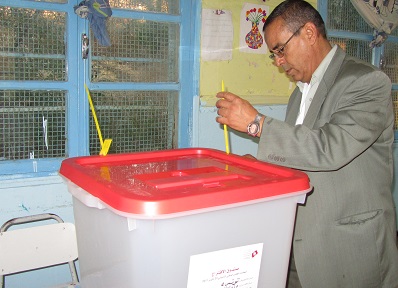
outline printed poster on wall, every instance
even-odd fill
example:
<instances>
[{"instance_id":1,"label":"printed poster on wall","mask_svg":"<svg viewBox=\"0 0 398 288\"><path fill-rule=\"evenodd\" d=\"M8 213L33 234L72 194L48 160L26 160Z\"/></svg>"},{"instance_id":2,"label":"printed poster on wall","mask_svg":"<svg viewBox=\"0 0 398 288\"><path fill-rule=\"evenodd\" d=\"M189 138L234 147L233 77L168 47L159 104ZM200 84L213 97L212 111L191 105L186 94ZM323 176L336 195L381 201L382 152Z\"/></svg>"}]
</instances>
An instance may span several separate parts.
<instances>
[{"instance_id":1,"label":"printed poster on wall","mask_svg":"<svg viewBox=\"0 0 398 288\"><path fill-rule=\"evenodd\" d=\"M245 3L241 11L240 18L239 48L240 52L249 53L265 54L269 52L266 44L264 40L262 29L265 21L269 13L269 7L264 5L260 5L249 3Z\"/></svg>"},{"instance_id":2,"label":"printed poster on wall","mask_svg":"<svg viewBox=\"0 0 398 288\"><path fill-rule=\"evenodd\" d=\"M188 282L187 288L257 288L262 257L263 243L249 245L190 256L190 260Z\"/></svg>"}]
</instances>

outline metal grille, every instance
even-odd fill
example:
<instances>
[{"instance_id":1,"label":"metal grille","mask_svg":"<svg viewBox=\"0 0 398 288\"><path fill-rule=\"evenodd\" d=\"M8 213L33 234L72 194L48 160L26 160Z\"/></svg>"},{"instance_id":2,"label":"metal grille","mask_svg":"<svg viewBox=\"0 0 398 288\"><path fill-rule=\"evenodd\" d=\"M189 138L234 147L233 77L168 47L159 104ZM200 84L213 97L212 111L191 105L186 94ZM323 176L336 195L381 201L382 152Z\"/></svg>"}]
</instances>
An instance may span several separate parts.
<instances>
[{"instance_id":1,"label":"metal grille","mask_svg":"<svg viewBox=\"0 0 398 288\"><path fill-rule=\"evenodd\" d=\"M36 158L67 158L66 96L74 92L76 85L71 85L68 91L56 91L46 88L48 83L56 81L68 81L67 75L66 42L68 38L81 35L66 35L67 21L67 12L46 11L38 9L18 8L0 6L0 80L13 81L19 85L18 89L7 87L0 91L0 161ZM107 28L113 44L109 47L98 46L95 37L91 37L89 70L91 82L114 82L177 83L179 78L179 59L180 27L178 23L159 22L112 17L107 20ZM104 140L113 139L109 153L115 153L169 149L176 146L176 129L179 91L106 91L106 85L104 90L91 92ZM179 13L179 0L147 0L143 1L127 0L110 0L112 8L137 10L175 14ZM100 145L93 117L89 117L89 140L90 154L99 154ZM66 0L43 0L41 2L70 3ZM30 89L31 82L36 88L39 84L40 90Z\"/></svg>"},{"instance_id":2,"label":"metal grille","mask_svg":"<svg viewBox=\"0 0 398 288\"><path fill-rule=\"evenodd\" d=\"M328 30L340 30L354 33L358 32L373 35L374 30L359 14L351 3L351 1L345 0L328 0L328 9L327 26ZM369 63L372 63L372 51L369 47L369 41L365 41L341 38L336 38L330 37L330 42L332 43L339 44L346 52L349 55L355 56ZM398 83L398 47L397 43L388 42L388 38L385 43L384 52L380 67L390 78L393 83ZM395 109L395 129L398 129L398 91L392 91L392 95ZM395 29L391 35L398 35L397 29Z\"/></svg>"},{"instance_id":3,"label":"metal grille","mask_svg":"<svg viewBox=\"0 0 398 288\"><path fill-rule=\"evenodd\" d=\"M394 43L390 42L386 41L388 42L385 42L385 47L384 54L382 58L382 63L381 68L390 78L393 83L398 83L398 43ZM398 114L398 109L397 112Z\"/></svg>"},{"instance_id":4,"label":"metal grille","mask_svg":"<svg viewBox=\"0 0 398 288\"><path fill-rule=\"evenodd\" d=\"M34 91L12 90L0 90L0 127L2 132L0 135L1 139L0 144L0 160L13 160L35 158L65 157L65 92L61 91Z\"/></svg>"},{"instance_id":5,"label":"metal grille","mask_svg":"<svg viewBox=\"0 0 398 288\"><path fill-rule=\"evenodd\" d=\"M100 46L95 38L91 36L91 61L90 78L91 82L139 82L147 83L168 82L178 82L179 76L178 54L179 48L179 33L180 27L178 23L168 23L137 19L131 19L111 17L107 21L107 28L112 45L108 47ZM103 139L112 139L112 144L108 153L117 153L160 150L174 148L176 143L175 126L177 119L178 91L96 91L91 93L102 134ZM154 0L141 1L127 0L111 0L109 4L113 7L144 11L178 14L179 8L179 1L167 0L158 1ZM96 128L93 117L90 117L90 155L99 154L101 149Z\"/></svg>"},{"instance_id":6,"label":"metal grille","mask_svg":"<svg viewBox=\"0 0 398 288\"><path fill-rule=\"evenodd\" d=\"M112 143L109 153L116 153L146 151L152 151L172 148L175 137L173 134L177 108L176 108L178 93L161 91L157 92L141 91L102 91L91 93L103 139L112 139ZM93 117L90 117L90 155L98 155L101 149L99 140Z\"/></svg>"},{"instance_id":7,"label":"metal grille","mask_svg":"<svg viewBox=\"0 0 398 288\"><path fill-rule=\"evenodd\" d=\"M173 14L179 14L179 0L147 0L143 1L137 0L110 0L109 2L111 7L141 11L155 12L159 12Z\"/></svg>"},{"instance_id":8,"label":"metal grille","mask_svg":"<svg viewBox=\"0 0 398 288\"><path fill-rule=\"evenodd\" d=\"M65 64L65 13L27 9L6 7L0 7L0 80L41 80L62 81L66 81Z\"/></svg>"},{"instance_id":9,"label":"metal grille","mask_svg":"<svg viewBox=\"0 0 398 288\"><path fill-rule=\"evenodd\" d=\"M395 117L394 129L397 130L398 128L398 91L392 91L392 97L394 105Z\"/></svg>"},{"instance_id":10,"label":"metal grille","mask_svg":"<svg viewBox=\"0 0 398 288\"><path fill-rule=\"evenodd\" d=\"M398 36L398 30L396 27L391 33L391 35L396 36Z\"/></svg>"},{"instance_id":11,"label":"metal grille","mask_svg":"<svg viewBox=\"0 0 398 288\"><path fill-rule=\"evenodd\" d=\"M117 18L111 18L107 20L107 25L112 45L108 47L98 45L97 41L92 36L92 42L91 82L176 82L178 79L178 69L179 25L174 23L165 23L141 20L137 20Z\"/></svg>"},{"instance_id":12,"label":"metal grille","mask_svg":"<svg viewBox=\"0 0 398 288\"><path fill-rule=\"evenodd\" d=\"M355 9L349 0L328 0L328 15L326 24L328 29L356 32L366 33L373 34L373 30L364 20Z\"/></svg>"},{"instance_id":13,"label":"metal grille","mask_svg":"<svg viewBox=\"0 0 398 288\"><path fill-rule=\"evenodd\" d=\"M372 51L369 47L369 42L367 41L356 40L352 39L342 38L329 37L330 42L334 44L338 44L348 55L354 56L367 62L370 63L372 62Z\"/></svg>"}]
</instances>

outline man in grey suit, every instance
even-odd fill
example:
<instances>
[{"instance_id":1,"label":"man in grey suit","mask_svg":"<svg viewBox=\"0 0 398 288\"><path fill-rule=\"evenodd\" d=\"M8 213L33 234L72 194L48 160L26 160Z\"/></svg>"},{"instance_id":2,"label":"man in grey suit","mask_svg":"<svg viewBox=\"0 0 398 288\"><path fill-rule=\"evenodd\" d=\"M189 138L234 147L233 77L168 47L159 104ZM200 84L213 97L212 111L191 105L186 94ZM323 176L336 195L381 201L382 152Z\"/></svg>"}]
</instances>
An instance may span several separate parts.
<instances>
[{"instance_id":1,"label":"man in grey suit","mask_svg":"<svg viewBox=\"0 0 398 288\"><path fill-rule=\"evenodd\" d=\"M277 6L267 19L263 29L266 43L270 50L276 66L283 68L287 75L298 83L290 98L285 121L281 121L262 115L247 101L229 92L219 92L217 122L260 138L257 159L305 171L314 187L305 204L298 207L288 282L288 287L322 288L353 287L362 288L375 287L398 288L398 253L396 245L397 230L391 188L393 173L392 152L394 115L391 95L391 82L385 74L369 64L348 56L340 47L331 45L327 39L323 20L317 11L308 2L297 0L287 0Z\"/></svg>"}]
</instances>

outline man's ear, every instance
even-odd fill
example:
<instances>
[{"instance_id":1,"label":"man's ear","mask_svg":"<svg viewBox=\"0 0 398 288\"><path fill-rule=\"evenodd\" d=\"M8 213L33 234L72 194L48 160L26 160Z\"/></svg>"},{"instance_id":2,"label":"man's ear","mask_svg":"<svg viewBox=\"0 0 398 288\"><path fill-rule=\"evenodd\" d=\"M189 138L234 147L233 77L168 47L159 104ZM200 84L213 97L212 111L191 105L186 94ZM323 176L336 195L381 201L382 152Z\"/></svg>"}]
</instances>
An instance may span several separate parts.
<instances>
[{"instance_id":1,"label":"man's ear","mask_svg":"<svg viewBox=\"0 0 398 288\"><path fill-rule=\"evenodd\" d=\"M314 23L309 22L305 24L303 28L303 32L307 40L309 41L310 45L313 45L319 36L319 33Z\"/></svg>"}]
</instances>

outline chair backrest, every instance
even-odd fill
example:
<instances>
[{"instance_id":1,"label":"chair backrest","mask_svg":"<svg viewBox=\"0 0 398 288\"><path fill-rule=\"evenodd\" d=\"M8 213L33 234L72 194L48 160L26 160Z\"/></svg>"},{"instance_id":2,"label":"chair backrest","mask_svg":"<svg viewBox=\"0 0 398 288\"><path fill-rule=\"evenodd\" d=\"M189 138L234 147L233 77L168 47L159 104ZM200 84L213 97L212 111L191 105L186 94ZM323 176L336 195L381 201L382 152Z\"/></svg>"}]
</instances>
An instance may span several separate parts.
<instances>
[{"instance_id":1,"label":"chair backrest","mask_svg":"<svg viewBox=\"0 0 398 288\"><path fill-rule=\"evenodd\" d=\"M77 245L75 227L73 223L64 223L60 217L54 214L49 213L24 217L16 218L7 221L0 229L0 287L4 287L4 275L15 273L57 265L69 263L72 281L71 284L78 284L78 278L74 262L78 257ZM53 219L58 223L18 229L7 231L8 228L14 225L46 220Z\"/></svg>"}]
</instances>

